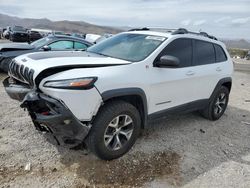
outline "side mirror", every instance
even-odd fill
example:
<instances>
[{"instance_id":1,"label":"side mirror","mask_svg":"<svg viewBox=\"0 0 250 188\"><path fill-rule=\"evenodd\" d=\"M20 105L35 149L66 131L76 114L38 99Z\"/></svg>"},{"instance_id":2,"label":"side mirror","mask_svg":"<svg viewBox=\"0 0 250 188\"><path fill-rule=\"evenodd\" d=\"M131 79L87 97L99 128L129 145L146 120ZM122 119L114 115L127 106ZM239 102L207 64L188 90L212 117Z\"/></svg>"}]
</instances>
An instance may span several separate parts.
<instances>
[{"instance_id":1,"label":"side mirror","mask_svg":"<svg viewBox=\"0 0 250 188\"><path fill-rule=\"evenodd\" d=\"M46 51L50 51L51 49L51 47L46 45L42 47L42 50Z\"/></svg>"},{"instance_id":2,"label":"side mirror","mask_svg":"<svg viewBox=\"0 0 250 188\"><path fill-rule=\"evenodd\" d=\"M160 61L159 61L155 63L156 67L178 67L180 63L180 60L176 57L167 55L163 55L165 56L160 57Z\"/></svg>"}]
</instances>

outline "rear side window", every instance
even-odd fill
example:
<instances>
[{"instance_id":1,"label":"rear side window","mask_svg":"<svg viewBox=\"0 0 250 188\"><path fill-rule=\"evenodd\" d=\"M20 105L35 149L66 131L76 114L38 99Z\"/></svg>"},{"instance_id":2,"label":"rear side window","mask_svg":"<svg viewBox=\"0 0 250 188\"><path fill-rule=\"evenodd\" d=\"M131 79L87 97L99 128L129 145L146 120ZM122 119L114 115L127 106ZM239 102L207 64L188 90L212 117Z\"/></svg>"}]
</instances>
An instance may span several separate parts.
<instances>
[{"instance_id":1,"label":"rear side window","mask_svg":"<svg viewBox=\"0 0 250 188\"><path fill-rule=\"evenodd\" d=\"M222 62L227 61L227 57L222 47L218 45L214 44L216 55L216 62Z\"/></svg>"},{"instance_id":2,"label":"rear side window","mask_svg":"<svg viewBox=\"0 0 250 188\"><path fill-rule=\"evenodd\" d=\"M74 42L74 49L83 50L87 49L87 45L79 42Z\"/></svg>"},{"instance_id":3,"label":"rear side window","mask_svg":"<svg viewBox=\"0 0 250 188\"><path fill-rule=\"evenodd\" d=\"M60 50L73 49L73 41L59 41L55 42L49 45L50 46L52 50Z\"/></svg>"},{"instance_id":4,"label":"rear side window","mask_svg":"<svg viewBox=\"0 0 250 188\"><path fill-rule=\"evenodd\" d=\"M169 44L167 46L160 54L156 60L157 61L159 61L160 57L166 55L174 56L180 60L180 67L187 67L192 65L192 40L190 39L183 38L181 39L177 39L172 42Z\"/></svg>"},{"instance_id":5,"label":"rear side window","mask_svg":"<svg viewBox=\"0 0 250 188\"><path fill-rule=\"evenodd\" d=\"M214 47L212 43L207 42L198 40L194 40L194 64L197 65L202 65L211 64L216 62L216 59Z\"/></svg>"}]
</instances>

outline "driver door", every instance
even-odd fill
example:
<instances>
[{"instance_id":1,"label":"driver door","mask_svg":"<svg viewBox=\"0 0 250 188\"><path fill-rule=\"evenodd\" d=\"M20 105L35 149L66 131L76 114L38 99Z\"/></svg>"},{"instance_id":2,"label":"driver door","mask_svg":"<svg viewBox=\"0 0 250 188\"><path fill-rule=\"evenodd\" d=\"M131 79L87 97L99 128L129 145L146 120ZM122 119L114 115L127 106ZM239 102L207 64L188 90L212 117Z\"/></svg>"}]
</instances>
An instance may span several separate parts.
<instances>
[{"instance_id":1,"label":"driver door","mask_svg":"<svg viewBox=\"0 0 250 188\"><path fill-rule=\"evenodd\" d=\"M167 45L165 48L158 56L155 60L155 62L159 61L161 56L168 55L173 56L179 59L180 63L178 67L152 67L151 71L151 76L152 80L150 86L150 91L149 89L150 97L149 114L169 109L170 108L179 106L196 100L197 98L195 93L197 82L200 81L196 79L194 70L192 66L193 52L192 39L184 38L176 39Z\"/></svg>"}]
</instances>

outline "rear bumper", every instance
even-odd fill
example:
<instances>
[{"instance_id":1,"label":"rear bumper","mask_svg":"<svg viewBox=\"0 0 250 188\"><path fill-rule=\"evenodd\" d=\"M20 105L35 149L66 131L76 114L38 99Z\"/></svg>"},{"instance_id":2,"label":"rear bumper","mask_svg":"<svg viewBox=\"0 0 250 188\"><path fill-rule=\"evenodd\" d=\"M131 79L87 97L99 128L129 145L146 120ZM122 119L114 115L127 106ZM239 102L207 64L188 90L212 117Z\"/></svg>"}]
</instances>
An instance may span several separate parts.
<instances>
[{"instance_id":1,"label":"rear bumper","mask_svg":"<svg viewBox=\"0 0 250 188\"><path fill-rule=\"evenodd\" d=\"M78 145L83 142L89 131L88 125L80 122L64 104L64 103L56 99L50 97L44 94L25 87L22 85L12 84L9 82L9 78L6 78L3 83L6 91L11 98L17 100L22 101L21 107L27 109L37 130L44 132L49 141L50 141L54 144L58 144L67 147L73 147Z\"/></svg>"}]
</instances>

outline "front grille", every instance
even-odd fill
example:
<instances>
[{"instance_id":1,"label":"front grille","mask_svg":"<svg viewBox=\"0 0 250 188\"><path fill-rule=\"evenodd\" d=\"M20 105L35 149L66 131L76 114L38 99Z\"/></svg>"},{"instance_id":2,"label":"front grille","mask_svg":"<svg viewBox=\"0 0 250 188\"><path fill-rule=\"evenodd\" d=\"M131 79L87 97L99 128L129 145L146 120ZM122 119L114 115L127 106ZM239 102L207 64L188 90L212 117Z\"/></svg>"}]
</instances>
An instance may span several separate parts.
<instances>
[{"instance_id":1,"label":"front grille","mask_svg":"<svg viewBox=\"0 0 250 188\"><path fill-rule=\"evenodd\" d=\"M30 68L23 66L25 65L20 65L14 60L10 63L9 68L9 74L15 78L20 81L28 84L32 86L34 85L33 79L34 71L33 69L28 69Z\"/></svg>"}]
</instances>

